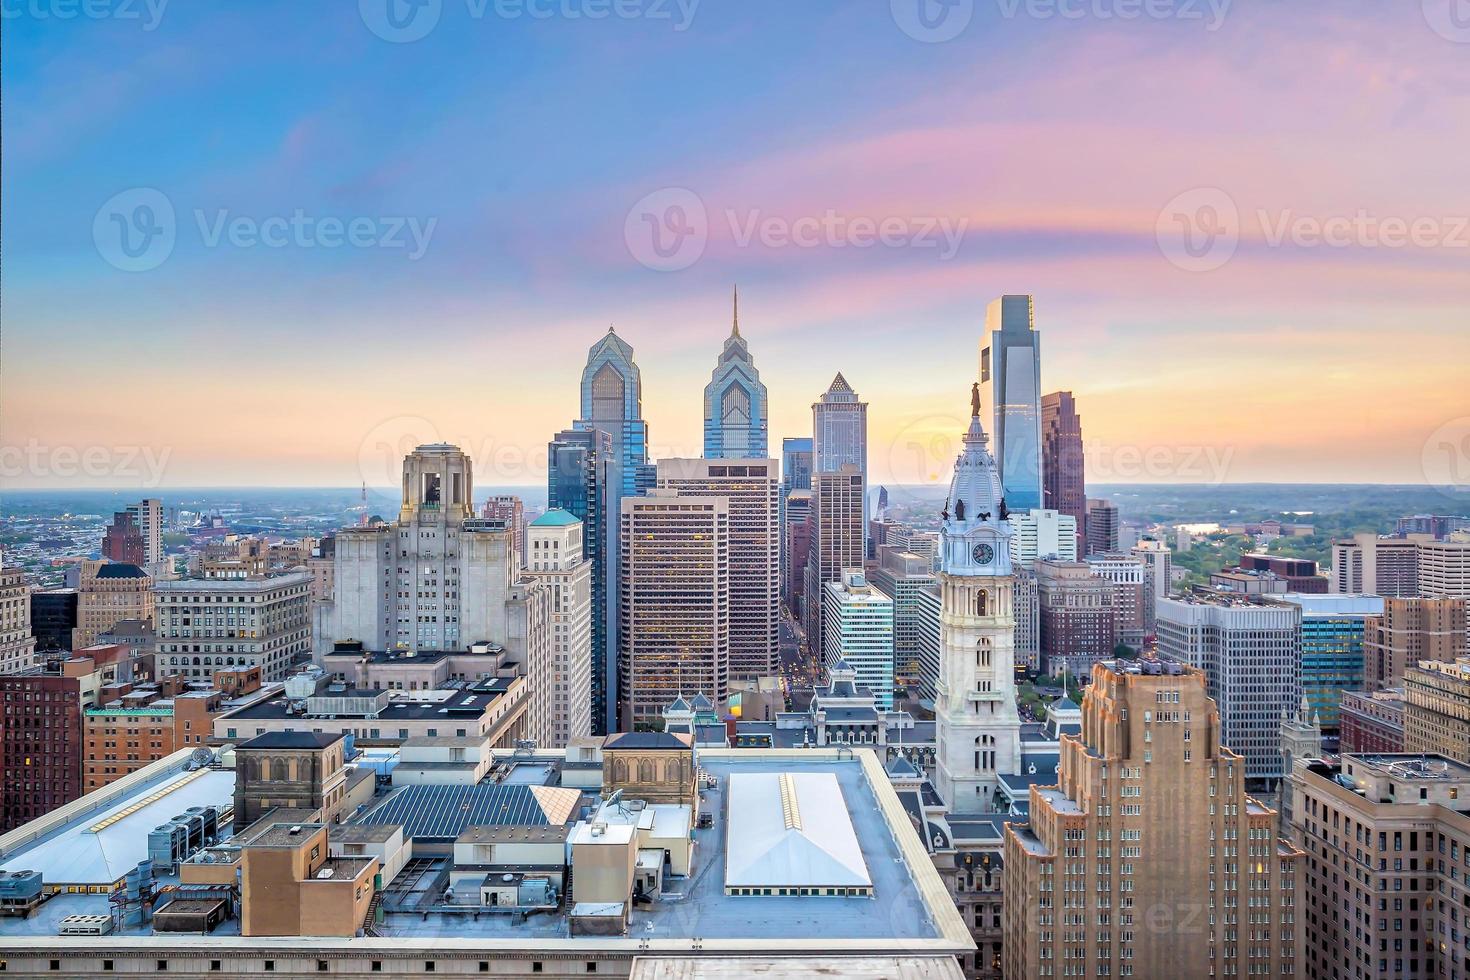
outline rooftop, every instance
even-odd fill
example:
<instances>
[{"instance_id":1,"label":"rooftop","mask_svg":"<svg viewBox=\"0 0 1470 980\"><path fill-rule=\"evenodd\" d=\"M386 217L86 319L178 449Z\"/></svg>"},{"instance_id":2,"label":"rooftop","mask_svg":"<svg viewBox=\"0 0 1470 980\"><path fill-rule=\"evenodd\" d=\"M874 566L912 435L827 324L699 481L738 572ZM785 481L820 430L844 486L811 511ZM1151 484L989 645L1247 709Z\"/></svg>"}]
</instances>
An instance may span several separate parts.
<instances>
[{"instance_id":1,"label":"rooftop","mask_svg":"<svg viewBox=\"0 0 1470 980\"><path fill-rule=\"evenodd\" d=\"M249 750L254 749L266 750L281 749L310 749L325 748L344 738L343 734L285 731L280 732L270 732L256 736L238 745L237 749Z\"/></svg>"},{"instance_id":2,"label":"rooftop","mask_svg":"<svg viewBox=\"0 0 1470 980\"><path fill-rule=\"evenodd\" d=\"M532 521L529 526L534 527L560 527L580 523L580 519L564 509L556 508L546 512Z\"/></svg>"}]
</instances>

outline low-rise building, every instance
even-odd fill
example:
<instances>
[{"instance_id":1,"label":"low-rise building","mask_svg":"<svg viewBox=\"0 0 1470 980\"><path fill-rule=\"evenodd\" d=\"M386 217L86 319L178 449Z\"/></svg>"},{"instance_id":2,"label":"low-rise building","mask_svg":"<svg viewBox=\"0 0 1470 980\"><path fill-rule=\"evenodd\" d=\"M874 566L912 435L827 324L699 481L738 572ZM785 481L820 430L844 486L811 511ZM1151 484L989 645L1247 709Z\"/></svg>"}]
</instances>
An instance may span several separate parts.
<instances>
[{"instance_id":1,"label":"low-rise building","mask_svg":"<svg viewBox=\"0 0 1470 980\"><path fill-rule=\"evenodd\" d=\"M1404 751L1404 693L1402 688L1390 688L1371 692L1343 692L1339 712L1339 751L1343 753L1400 753Z\"/></svg>"}]
</instances>

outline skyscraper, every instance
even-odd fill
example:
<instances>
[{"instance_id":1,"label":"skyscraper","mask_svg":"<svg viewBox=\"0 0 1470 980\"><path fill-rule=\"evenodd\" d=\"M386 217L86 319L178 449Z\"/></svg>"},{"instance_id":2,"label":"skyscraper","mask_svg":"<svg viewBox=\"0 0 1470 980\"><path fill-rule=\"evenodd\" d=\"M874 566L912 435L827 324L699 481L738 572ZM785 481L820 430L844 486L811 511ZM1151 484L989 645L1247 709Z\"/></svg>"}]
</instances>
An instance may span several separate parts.
<instances>
[{"instance_id":1,"label":"skyscraper","mask_svg":"<svg viewBox=\"0 0 1470 980\"><path fill-rule=\"evenodd\" d=\"M823 662L829 672L846 667L855 671L859 687L871 691L880 710L891 710L893 706L894 680L894 606L891 598L870 584L860 568L847 568L842 570L838 581L825 583L823 594L824 643Z\"/></svg>"},{"instance_id":2,"label":"skyscraper","mask_svg":"<svg viewBox=\"0 0 1470 980\"><path fill-rule=\"evenodd\" d=\"M612 436L614 455L620 464L621 495L636 494L639 468L647 463L648 427L641 414L641 374L635 362L633 349L609 327L608 332L590 350L581 383L581 417L575 425L581 429L595 428Z\"/></svg>"},{"instance_id":3,"label":"skyscraper","mask_svg":"<svg viewBox=\"0 0 1470 980\"><path fill-rule=\"evenodd\" d=\"M681 497L720 497L729 502L729 636L730 679L739 680L775 676L778 672L779 579L778 554L780 531L777 521L777 462L773 459L666 459L657 461L658 487L679 491Z\"/></svg>"},{"instance_id":4,"label":"skyscraper","mask_svg":"<svg viewBox=\"0 0 1470 980\"><path fill-rule=\"evenodd\" d=\"M1008 524L998 518L1003 489L980 417L979 385L972 390L972 415L943 510L939 582L942 600L940 666L936 703L936 788L954 813L992 811L1001 774L1021 772L1020 725L1014 689L1014 601Z\"/></svg>"},{"instance_id":5,"label":"skyscraper","mask_svg":"<svg viewBox=\"0 0 1470 980\"><path fill-rule=\"evenodd\" d=\"M545 581L551 590L551 614L554 636L547 652L551 659L545 670L531 669L532 676L544 676L547 683L531 692L530 712L533 716L544 709L549 715L543 728L553 734L549 748L562 748L572 739L590 735L592 719L591 687L592 563L584 553L585 524L565 509L553 508L531 522L527 529L526 574ZM538 727L533 718L531 728Z\"/></svg>"},{"instance_id":6,"label":"skyscraper","mask_svg":"<svg viewBox=\"0 0 1470 980\"><path fill-rule=\"evenodd\" d=\"M613 451L612 437L602 430L573 430L561 431L548 445L548 508L566 510L583 522L583 552L592 567L591 591L592 611L591 652L591 721L593 734L607 734L616 730L618 613L616 548L619 522L612 501L620 499L619 469Z\"/></svg>"},{"instance_id":7,"label":"skyscraper","mask_svg":"<svg viewBox=\"0 0 1470 980\"><path fill-rule=\"evenodd\" d=\"M735 294L732 328L704 393L704 458L763 458L767 456L768 436L767 390L760 380L747 345L739 330L737 289Z\"/></svg>"},{"instance_id":8,"label":"skyscraper","mask_svg":"<svg viewBox=\"0 0 1470 980\"><path fill-rule=\"evenodd\" d=\"M845 567L862 568L866 554L867 407L839 372L826 392L813 405L813 429L811 535L804 584L803 614L809 648L818 655L823 651L823 592L826 582L836 581Z\"/></svg>"},{"instance_id":9,"label":"skyscraper","mask_svg":"<svg viewBox=\"0 0 1470 980\"><path fill-rule=\"evenodd\" d=\"M1072 516L1075 521L1079 549L1086 546L1086 501L1083 440L1080 417L1077 413L1075 399L1070 391L1060 391L1043 396L1041 404L1043 458L1042 467L1044 507Z\"/></svg>"},{"instance_id":10,"label":"skyscraper","mask_svg":"<svg viewBox=\"0 0 1470 980\"><path fill-rule=\"evenodd\" d=\"M1041 459L1039 337L1034 325L1033 298L1029 295L1006 295L992 302L987 309L984 335L981 342L980 373L982 403L991 409L995 439L995 459L999 470L1005 502L1011 510L1027 510L1043 507Z\"/></svg>"},{"instance_id":11,"label":"skyscraper","mask_svg":"<svg viewBox=\"0 0 1470 980\"><path fill-rule=\"evenodd\" d=\"M168 570L161 568L164 562L165 554L162 537L163 533L163 520L162 501L156 498L146 498L141 501L127 506L127 512L132 515L134 524L143 540L144 556L143 568L154 577L164 576Z\"/></svg>"},{"instance_id":12,"label":"skyscraper","mask_svg":"<svg viewBox=\"0 0 1470 980\"><path fill-rule=\"evenodd\" d=\"M1110 500L1093 498L1086 501L1086 553L1112 553L1119 551L1119 513L1117 507Z\"/></svg>"},{"instance_id":13,"label":"skyscraper","mask_svg":"<svg viewBox=\"0 0 1470 980\"><path fill-rule=\"evenodd\" d=\"M813 464L813 439L809 437L786 437L782 444L782 469L781 473L782 487L786 491L810 489Z\"/></svg>"},{"instance_id":14,"label":"skyscraper","mask_svg":"<svg viewBox=\"0 0 1470 980\"><path fill-rule=\"evenodd\" d=\"M129 511L115 512L112 524L105 529L101 545L102 556L110 561L134 564L141 567L147 564L145 542L136 525L134 515Z\"/></svg>"},{"instance_id":15,"label":"skyscraper","mask_svg":"<svg viewBox=\"0 0 1470 980\"><path fill-rule=\"evenodd\" d=\"M718 706L728 697L730 637L730 503L723 497L683 496L676 490L656 489L644 496L623 498L621 505L620 666L621 729L631 732L638 723L652 723L679 694L703 693Z\"/></svg>"},{"instance_id":16,"label":"skyscraper","mask_svg":"<svg viewBox=\"0 0 1470 980\"><path fill-rule=\"evenodd\" d=\"M862 402L840 372L835 377L829 388L813 405L813 447L812 472L834 473L849 463L858 467L866 485L867 469L867 427L866 423L867 403Z\"/></svg>"}]
</instances>

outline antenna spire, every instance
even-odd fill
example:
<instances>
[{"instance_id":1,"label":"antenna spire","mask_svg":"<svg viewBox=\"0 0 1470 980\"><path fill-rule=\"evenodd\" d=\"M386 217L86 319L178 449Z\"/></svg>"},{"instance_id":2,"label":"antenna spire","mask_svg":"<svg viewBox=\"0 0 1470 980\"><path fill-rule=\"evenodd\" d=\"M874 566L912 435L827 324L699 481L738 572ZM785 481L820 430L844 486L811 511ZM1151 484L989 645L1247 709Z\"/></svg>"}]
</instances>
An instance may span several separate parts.
<instances>
[{"instance_id":1,"label":"antenna spire","mask_svg":"<svg viewBox=\"0 0 1470 980\"><path fill-rule=\"evenodd\" d=\"M738 306L738 284L734 285L733 304L733 314L732 337L740 337L739 329Z\"/></svg>"}]
</instances>

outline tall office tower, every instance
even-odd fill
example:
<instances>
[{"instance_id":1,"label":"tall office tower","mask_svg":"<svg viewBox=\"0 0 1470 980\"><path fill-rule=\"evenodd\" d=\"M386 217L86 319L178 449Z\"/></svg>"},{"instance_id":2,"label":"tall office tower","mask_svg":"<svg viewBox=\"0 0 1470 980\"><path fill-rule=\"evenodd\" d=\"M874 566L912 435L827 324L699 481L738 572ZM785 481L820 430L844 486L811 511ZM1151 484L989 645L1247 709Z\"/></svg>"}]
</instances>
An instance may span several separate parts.
<instances>
[{"instance_id":1,"label":"tall office tower","mask_svg":"<svg viewBox=\"0 0 1470 980\"><path fill-rule=\"evenodd\" d=\"M683 496L677 491L658 488L644 496L624 498L621 509L620 719L623 732L660 719L665 708L682 694L704 693L715 705L723 705L728 697L730 645L730 504L725 498L699 495Z\"/></svg>"},{"instance_id":2,"label":"tall office tower","mask_svg":"<svg viewBox=\"0 0 1470 980\"><path fill-rule=\"evenodd\" d=\"M1299 762L1293 772L1293 836L1303 849L1303 916L1310 925L1299 975L1311 978L1393 977L1397 980L1425 980L1467 976L1463 911L1470 906L1470 881L1465 880L1463 857L1470 849L1470 820L1463 811L1470 794L1470 767L1439 757L1344 754L1335 764L1317 760Z\"/></svg>"},{"instance_id":3,"label":"tall office tower","mask_svg":"<svg viewBox=\"0 0 1470 980\"><path fill-rule=\"evenodd\" d=\"M571 739L592 735L592 593L593 563L584 552L585 524L568 511L554 508L529 523L526 574L544 581L549 588L553 639L549 649L550 661L545 670L529 669L532 683L530 715L548 714L551 748L565 747ZM533 717L530 724L533 730L539 727Z\"/></svg>"},{"instance_id":4,"label":"tall office tower","mask_svg":"<svg viewBox=\"0 0 1470 980\"><path fill-rule=\"evenodd\" d=\"M188 679L210 681L218 670L260 667L263 682L281 681L297 666L309 659L312 651L311 576L303 571L266 578L239 580L207 579L178 579L155 582L156 661L160 675L178 674Z\"/></svg>"},{"instance_id":5,"label":"tall office tower","mask_svg":"<svg viewBox=\"0 0 1470 980\"><path fill-rule=\"evenodd\" d=\"M805 569L808 561L811 529L810 514L812 495L810 489L789 491L784 501L783 514L781 587L783 599L789 612L800 621Z\"/></svg>"},{"instance_id":6,"label":"tall office tower","mask_svg":"<svg viewBox=\"0 0 1470 980\"><path fill-rule=\"evenodd\" d=\"M1420 594L1418 576L1418 542L1411 539L1381 538L1371 533L1359 533L1348 539L1333 542L1333 562L1329 590L1334 593L1357 594L1374 594L1386 597L1408 597Z\"/></svg>"},{"instance_id":7,"label":"tall office tower","mask_svg":"<svg viewBox=\"0 0 1470 980\"><path fill-rule=\"evenodd\" d=\"M1028 820L1004 826L1003 976L1011 980L1067 975L1076 977L1203 978L1213 976L1299 976L1304 921L1297 921L1296 898L1303 853L1276 835L1276 813L1247 796L1245 764L1220 738L1220 719L1199 671L1155 661L1108 661L1095 665L1083 700L1081 736L1062 740L1057 784L1041 779L1030 785Z\"/></svg>"},{"instance_id":8,"label":"tall office tower","mask_svg":"<svg viewBox=\"0 0 1470 980\"><path fill-rule=\"evenodd\" d=\"M1013 604L1015 623L1014 658L1017 666L1039 672L1042 667L1040 649L1040 604L1039 581L1034 571L1019 567L1014 570Z\"/></svg>"},{"instance_id":9,"label":"tall office tower","mask_svg":"<svg viewBox=\"0 0 1470 980\"><path fill-rule=\"evenodd\" d=\"M732 681L776 676L779 672L780 583L778 554L780 535L777 520L777 461L773 459L723 459L667 459L657 461L658 488L677 490L681 497L717 497L728 501L729 531L729 676Z\"/></svg>"},{"instance_id":10,"label":"tall office tower","mask_svg":"<svg viewBox=\"0 0 1470 980\"><path fill-rule=\"evenodd\" d=\"M639 468L647 465L648 427L641 414L641 374L634 360L633 348L614 333L610 326L608 333L591 347L581 381L581 417L574 425L580 429L595 429L608 433L612 438L613 455L618 462L621 497L639 493Z\"/></svg>"},{"instance_id":11,"label":"tall office tower","mask_svg":"<svg viewBox=\"0 0 1470 980\"><path fill-rule=\"evenodd\" d=\"M1404 674L1403 746L1405 752L1436 753L1470 765L1470 658L1463 657L1453 662L1423 661L1409 667Z\"/></svg>"},{"instance_id":12,"label":"tall office tower","mask_svg":"<svg viewBox=\"0 0 1470 980\"><path fill-rule=\"evenodd\" d=\"M936 700L936 788L953 813L988 812L994 808L1001 773L1020 773L1020 722L1016 704L1014 670L1014 605L1010 547L1011 527L999 517L1004 492L980 417L979 385L972 389L971 418L942 512L940 586L942 592L940 677Z\"/></svg>"},{"instance_id":13,"label":"tall office tower","mask_svg":"<svg viewBox=\"0 0 1470 980\"><path fill-rule=\"evenodd\" d=\"M154 621L153 579L141 568L131 564L89 560L81 563L78 589L77 628L73 631L71 649L77 650L96 643L99 635L110 630L122 620Z\"/></svg>"},{"instance_id":14,"label":"tall office tower","mask_svg":"<svg viewBox=\"0 0 1470 980\"><path fill-rule=\"evenodd\" d=\"M929 558L903 551L894 545L885 545L879 548L877 565L871 576L871 584L893 600L893 655L895 680L912 688L920 699L932 700L937 673L937 645L931 653L926 638L924 596L938 584ZM937 639L937 604L934 635Z\"/></svg>"},{"instance_id":15,"label":"tall office tower","mask_svg":"<svg viewBox=\"0 0 1470 980\"><path fill-rule=\"evenodd\" d=\"M617 594L618 574L617 560L618 513L610 501L619 498L621 484L609 434L598 430L567 430L559 433L548 446L548 507L566 510L583 522L583 553L592 564L591 709L593 735L616 732L618 612Z\"/></svg>"},{"instance_id":16,"label":"tall office tower","mask_svg":"<svg viewBox=\"0 0 1470 980\"><path fill-rule=\"evenodd\" d=\"M519 496L506 494L489 496L481 509L481 517L487 520L502 522L504 526L512 531L520 562L523 566L527 558L527 527L525 515L524 503Z\"/></svg>"},{"instance_id":17,"label":"tall office tower","mask_svg":"<svg viewBox=\"0 0 1470 980\"><path fill-rule=\"evenodd\" d=\"M135 523L134 515L127 511L115 512L112 522L105 530L101 545L102 556L110 561L123 562L142 566L147 564L145 542Z\"/></svg>"},{"instance_id":18,"label":"tall office tower","mask_svg":"<svg viewBox=\"0 0 1470 980\"><path fill-rule=\"evenodd\" d=\"M1301 607L1291 604L1266 605L1252 597L1203 592L1159 600L1157 610L1158 656L1203 670L1221 717L1221 742L1246 759L1246 777L1270 785L1283 778L1278 741L1278 721L1295 710L1301 699Z\"/></svg>"},{"instance_id":19,"label":"tall office tower","mask_svg":"<svg viewBox=\"0 0 1470 980\"><path fill-rule=\"evenodd\" d=\"M1147 633L1153 634L1155 630L1155 607L1158 599L1169 595L1172 591L1172 553L1167 544L1151 536L1145 536L1130 549L1130 553L1146 563L1149 568L1148 582L1149 586L1145 607L1145 620Z\"/></svg>"},{"instance_id":20,"label":"tall office tower","mask_svg":"<svg viewBox=\"0 0 1470 980\"><path fill-rule=\"evenodd\" d=\"M168 574L171 570L164 567L166 555L163 543L164 520L161 500L156 498L146 498L141 501L127 506L127 512L132 516L134 524L143 540L144 558L142 566L151 576L158 577Z\"/></svg>"},{"instance_id":21,"label":"tall office tower","mask_svg":"<svg viewBox=\"0 0 1470 980\"><path fill-rule=\"evenodd\" d=\"M1335 736L1339 729L1339 706L1344 692L1362 690L1365 683L1365 638L1367 621L1382 615L1385 600L1376 596L1329 595L1310 593L1287 593L1268 596L1265 602L1294 604L1301 608L1301 683L1308 706L1307 717L1317 717L1322 729Z\"/></svg>"},{"instance_id":22,"label":"tall office tower","mask_svg":"<svg viewBox=\"0 0 1470 980\"><path fill-rule=\"evenodd\" d=\"M1000 473L1005 502L1012 511L1045 508L1042 490L1042 468L1039 333L1035 330L1033 300L1030 295L1006 295L988 304L980 354L980 380L983 404L990 407L995 443L995 456Z\"/></svg>"},{"instance_id":23,"label":"tall office tower","mask_svg":"<svg viewBox=\"0 0 1470 980\"><path fill-rule=\"evenodd\" d=\"M1075 399L1070 391L1060 391L1042 396L1041 402L1043 502L1044 508L1058 511L1074 517L1079 549L1086 546L1086 501L1084 448L1080 417L1077 413Z\"/></svg>"},{"instance_id":24,"label":"tall office tower","mask_svg":"<svg viewBox=\"0 0 1470 980\"><path fill-rule=\"evenodd\" d=\"M850 669L855 672L859 687L871 691L878 707L883 710L892 710L894 689L894 613L893 600L868 582L861 568L846 568L841 571L839 581L825 583L823 598L824 637L823 662L829 672Z\"/></svg>"},{"instance_id":25,"label":"tall office tower","mask_svg":"<svg viewBox=\"0 0 1470 980\"><path fill-rule=\"evenodd\" d=\"M1011 511L1007 518L1014 532L1011 542L1012 563L1021 568L1031 569L1039 558L1075 561L1079 558L1077 523L1072 515L1049 509L1033 509L1025 512Z\"/></svg>"},{"instance_id":26,"label":"tall office tower","mask_svg":"<svg viewBox=\"0 0 1470 980\"><path fill-rule=\"evenodd\" d=\"M1396 597L1383 599L1383 614L1366 618L1364 627L1365 684L1369 691L1401 686L1405 670L1421 661L1452 662L1467 654L1467 600L1452 598Z\"/></svg>"},{"instance_id":27,"label":"tall office tower","mask_svg":"<svg viewBox=\"0 0 1470 980\"><path fill-rule=\"evenodd\" d=\"M19 569L0 570L0 674L7 674L34 665L37 643L32 627L31 613L32 603L31 589Z\"/></svg>"},{"instance_id":28,"label":"tall office tower","mask_svg":"<svg viewBox=\"0 0 1470 980\"><path fill-rule=\"evenodd\" d=\"M1144 562L1130 555L1111 553L1088 554L1085 561L1094 575L1111 583L1113 587L1111 603L1114 616L1114 628L1115 642L1125 644L1136 650L1142 649L1146 633L1145 616L1146 599L1150 591L1148 583L1149 569Z\"/></svg>"},{"instance_id":29,"label":"tall office tower","mask_svg":"<svg viewBox=\"0 0 1470 980\"><path fill-rule=\"evenodd\" d=\"M726 340L709 383L704 390L704 456L711 459L722 458L742 459L765 458L768 454L768 422L767 389L761 382L746 342L738 329L738 288L735 294L731 335Z\"/></svg>"},{"instance_id":30,"label":"tall office tower","mask_svg":"<svg viewBox=\"0 0 1470 980\"><path fill-rule=\"evenodd\" d=\"M1117 507L1109 500L1092 498L1087 501L1086 531L1087 535L1087 553L1098 552L1111 553L1119 551L1119 515Z\"/></svg>"},{"instance_id":31,"label":"tall office tower","mask_svg":"<svg viewBox=\"0 0 1470 980\"><path fill-rule=\"evenodd\" d=\"M812 475L837 472L847 465L858 466L866 489L867 466L867 403L863 402L839 372L829 387L813 405L813 440Z\"/></svg>"},{"instance_id":32,"label":"tall office tower","mask_svg":"<svg viewBox=\"0 0 1470 980\"><path fill-rule=\"evenodd\" d=\"M812 503L809 515L811 529L804 583L803 615L805 631L810 651L819 655L825 648L823 637L823 599L825 583L838 580L843 568L862 568L864 560L864 476L857 465L845 464L836 472L816 471L813 475Z\"/></svg>"},{"instance_id":33,"label":"tall office tower","mask_svg":"<svg viewBox=\"0 0 1470 980\"><path fill-rule=\"evenodd\" d=\"M1036 563L1039 616L1039 640L1042 672L1054 678L1066 674L1075 677L1087 676L1094 662L1111 657L1117 642L1113 584L1093 573L1092 567L1085 563L1043 559Z\"/></svg>"},{"instance_id":34,"label":"tall office tower","mask_svg":"<svg viewBox=\"0 0 1470 980\"><path fill-rule=\"evenodd\" d=\"M792 577L792 557L788 547L790 538L785 529L791 527L792 519L788 513L788 501L795 491L809 491L811 486L812 458L812 441L811 437L795 438L787 437L782 441L781 482L778 519L783 530L780 554L780 577L782 584L783 598L788 608L794 612L799 605L799 598L789 591L787 584ZM797 579L801 577L804 562L804 558L795 564Z\"/></svg>"}]
</instances>

